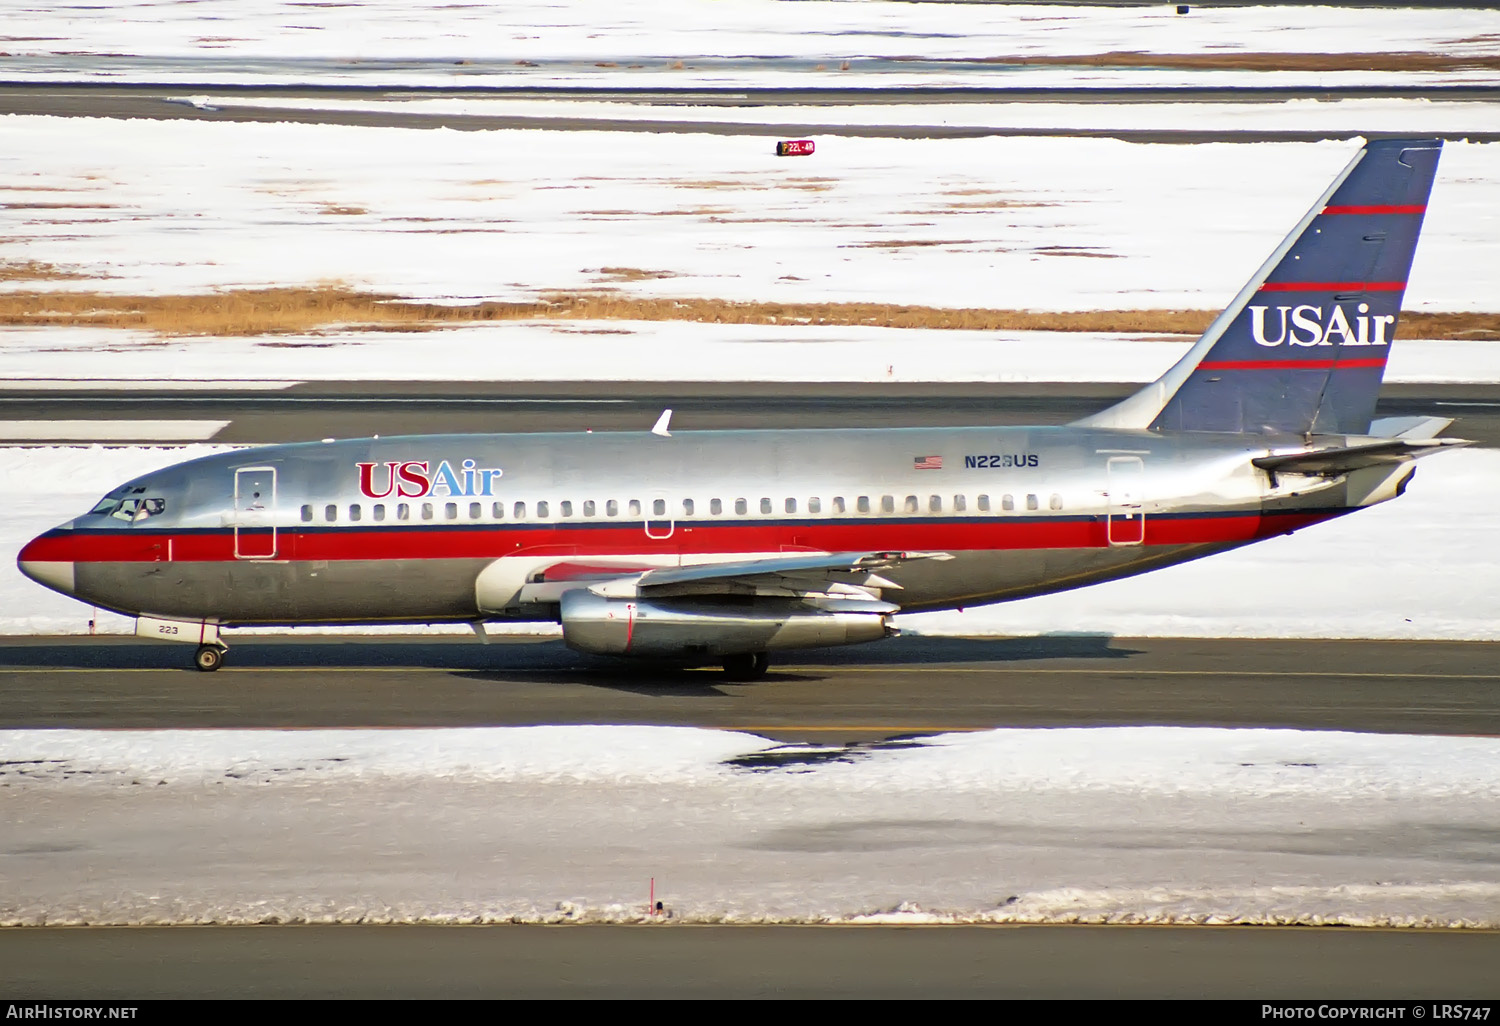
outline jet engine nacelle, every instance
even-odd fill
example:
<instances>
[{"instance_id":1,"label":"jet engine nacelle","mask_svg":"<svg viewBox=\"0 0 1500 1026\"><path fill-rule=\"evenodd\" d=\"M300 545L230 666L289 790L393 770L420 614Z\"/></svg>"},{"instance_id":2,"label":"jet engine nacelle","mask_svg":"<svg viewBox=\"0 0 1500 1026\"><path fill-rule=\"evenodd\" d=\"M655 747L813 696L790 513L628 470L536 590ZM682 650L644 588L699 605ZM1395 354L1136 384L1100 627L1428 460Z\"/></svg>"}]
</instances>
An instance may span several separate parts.
<instances>
[{"instance_id":1,"label":"jet engine nacelle","mask_svg":"<svg viewBox=\"0 0 1500 1026\"><path fill-rule=\"evenodd\" d=\"M719 603L704 598L689 601L606 598L580 588L563 594L560 605L563 639L570 648L589 653L674 659L718 656L784 649L843 645L878 640L899 633L889 624L888 605L869 602L877 611L816 610L794 599Z\"/></svg>"}]
</instances>

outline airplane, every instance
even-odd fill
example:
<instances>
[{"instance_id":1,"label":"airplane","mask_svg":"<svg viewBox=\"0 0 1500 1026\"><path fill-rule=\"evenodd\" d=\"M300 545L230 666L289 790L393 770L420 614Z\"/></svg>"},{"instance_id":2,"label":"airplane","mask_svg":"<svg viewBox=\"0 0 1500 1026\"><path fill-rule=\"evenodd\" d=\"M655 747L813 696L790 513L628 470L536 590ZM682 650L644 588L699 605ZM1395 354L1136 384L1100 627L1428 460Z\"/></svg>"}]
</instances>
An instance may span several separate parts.
<instances>
[{"instance_id":1,"label":"airplane","mask_svg":"<svg viewBox=\"0 0 1500 1026\"><path fill-rule=\"evenodd\" d=\"M197 669L217 670L227 649L221 630L239 626L470 624L483 639L486 622L554 622L574 651L722 668L732 681L763 676L772 651L860 643L897 635L893 614L1000 602L1135 575L1292 532L1402 495L1420 457L1464 441L1437 437L1452 421L1432 416L1371 420L1441 149L1441 139L1380 139L1366 143L1183 358L1157 380L1113 406L1064 426L672 432L669 409L649 432L438 434L262 446L207 456L144 475L112 489L94 508L27 543L17 561L26 577L68 596L136 618L136 635L195 644Z\"/></svg>"}]
</instances>

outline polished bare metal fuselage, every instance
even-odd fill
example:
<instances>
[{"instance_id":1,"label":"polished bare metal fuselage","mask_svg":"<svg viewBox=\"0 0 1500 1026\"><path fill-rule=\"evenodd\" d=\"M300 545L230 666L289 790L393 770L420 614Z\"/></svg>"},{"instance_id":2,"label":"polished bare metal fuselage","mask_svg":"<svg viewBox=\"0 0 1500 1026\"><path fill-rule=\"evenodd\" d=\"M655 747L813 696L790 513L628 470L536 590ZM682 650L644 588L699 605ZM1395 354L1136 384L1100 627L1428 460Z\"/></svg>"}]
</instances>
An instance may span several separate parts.
<instances>
[{"instance_id":1,"label":"polished bare metal fuselage","mask_svg":"<svg viewBox=\"0 0 1500 1026\"><path fill-rule=\"evenodd\" d=\"M775 431L415 436L264 447L206 457L139 478L116 491L163 498L163 512L135 521L82 515L52 534L86 534L100 557L75 563L74 595L120 612L231 624L407 623L557 619L556 595L527 584L542 569L569 560L635 569L805 552L911 551L951 553L952 559L910 561L882 575L895 586L880 596L910 611L974 605L1089 584L1199 557L1302 526L1396 494L1411 467L1334 477L1267 474L1249 462L1281 446L1303 449L1302 439L1037 426L1033 428ZM425 495L399 475L402 465L425 464L429 480L445 460L454 474Z\"/></svg>"}]
</instances>

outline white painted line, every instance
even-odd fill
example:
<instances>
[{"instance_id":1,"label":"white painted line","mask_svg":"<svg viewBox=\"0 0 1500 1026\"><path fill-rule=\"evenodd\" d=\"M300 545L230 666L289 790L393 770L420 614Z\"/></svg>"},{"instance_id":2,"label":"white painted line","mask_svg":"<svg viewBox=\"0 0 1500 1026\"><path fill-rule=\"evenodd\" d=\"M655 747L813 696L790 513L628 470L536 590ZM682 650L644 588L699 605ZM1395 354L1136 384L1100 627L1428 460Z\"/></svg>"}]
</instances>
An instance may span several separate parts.
<instances>
[{"instance_id":1,"label":"white painted line","mask_svg":"<svg viewBox=\"0 0 1500 1026\"><path fill-rule=\"evenodd\" d=\"M28 421L0 421L0 441L167 441L174 442L207 440L231 422L223 420L32 420Z\"/></svg>"}]
</instances>

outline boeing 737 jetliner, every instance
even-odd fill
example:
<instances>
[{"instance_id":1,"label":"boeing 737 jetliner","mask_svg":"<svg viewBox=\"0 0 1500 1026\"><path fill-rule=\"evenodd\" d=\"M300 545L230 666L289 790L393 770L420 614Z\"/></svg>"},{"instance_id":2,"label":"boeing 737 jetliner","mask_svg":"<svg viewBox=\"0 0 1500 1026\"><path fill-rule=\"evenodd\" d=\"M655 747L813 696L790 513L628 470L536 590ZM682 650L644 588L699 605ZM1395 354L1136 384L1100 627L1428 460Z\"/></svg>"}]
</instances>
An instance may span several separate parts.
<instances>
[{"instance_id":1,"label":"boeing 737 jetliner","mask_svg":"<svg viewBox=\"0 0 1500 1026\"><path fill-rule=\"evenodd\" d=\"M1158 380L1114 406L1067 426L670 432L667 417L641 433L423 435L256 447L189 461L121 484L89 511L29 542L18 556L22 573L54 590L137 618L138 635L194 643L198 669L217 669L226 649L220 629L242 625L402 624L546 621L560 623L565 644L584 652L723 666L734 680L764 674L770 650L840 645L892 636L892 614L991 603L1124 577L1282 535L1401 495L1419 457L1455 442L1436 437L1450 422L1436 417L1371 422L1442 143L1434 138L1372 141L1357 154L1183 359Z\"/></svg>"}]
</instances>

